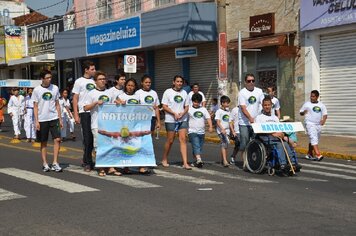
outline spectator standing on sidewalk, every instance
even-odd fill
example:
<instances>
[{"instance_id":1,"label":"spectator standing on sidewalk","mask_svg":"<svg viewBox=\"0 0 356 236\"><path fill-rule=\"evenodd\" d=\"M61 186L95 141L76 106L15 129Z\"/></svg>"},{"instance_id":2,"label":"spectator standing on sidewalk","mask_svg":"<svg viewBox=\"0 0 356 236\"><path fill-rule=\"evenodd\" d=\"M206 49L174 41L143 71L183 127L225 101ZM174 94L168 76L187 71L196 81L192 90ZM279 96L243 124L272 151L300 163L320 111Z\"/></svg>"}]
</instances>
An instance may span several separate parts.
<instances>
[{"instance_id":1,"label":"spectator standing on sidewalk","mask_svg":"<svg viewBox=\"0 0 356 236\"><path fill-rule=\"evenodd\" d=\"M316 90L312 90L310 96L310 101L304 103L300 111L300 115L305 116L305 124L307 132L309 139L308 153L305 159L321 161L323 157L320 152L318 145L320 138L321 130L327 119L327 110L325 106L322 102L318 101L319 96L319 92ZM316 156L315 158L313 155L313 150Z\"/></svg>"},{"instance_id":2,"label":"spectator standing on sidewalk","mask_svg":"<svg viewBox=\"0 0 356 236\"><path fill-rule=\"evenodd\" d=\"M93 137L91 129L91 118L90 111L84 111L84 101L87 101L88 93L94 89L95 89L95 84L93 78L96 72L94 63L90 61L84 61L83 66L83 70L84 72L83 77L81 77L76 80L72 91L73 95L73 103L74 119L77 124L81 124L82 129L83 141L83 150L84 148L83 159L84 171L89 172L94 168L94 165L92 157L93 145Z\"/></svg>"},{"instance_id":3,"label":"spectator standing on sidewalk","mask_svg":"<svg viewBox=\"0 0 356 236\"><path fill-rule=\"evenodd\" d=\"M34 89L32 97L34 102L34 114L37 133L37 138L41 143L41 147L40 147L43 164L43 171L48 172L51 170L58 172L63 171L58 162L58 158L60 146L60 130L62 126L62 122L59 101L59 88L55 85L51 84L52 75L50 71L45 70L40 73L40 77L42 80L42 84L38 86ZM50 131L54 141L53 154L53 162L50 168L48 164L47 159L47 147L48 135Z\"/></svg>"},{"instance_id":4,"label":"spectator standing on sidewalk","mask_svg":"<svg viewBox=\"0 0 356 236\"><path fill-rule=\"evenodd\" d=\"M19 95L19 88L13 88L12 91L12 95L9 100L8 107L8 114L11 116L13 125L14 133L14 139L20 139L19 135L21 134L21 121L24 110L24 97L21 95Z\"/></svg>"},{"instance_id":5,"label":"spectator standing on sidewalk","mask_svg":"<svg viewBox=\"0 0 356 236\"><path fill-rule=\"evenodd\" d=\"M24 121L24 127L26 134L27 142L34 142L36 139L36 131L34 115L34 103L32 95L33 91L33 89L32 88L28 88L27 92L27 96L25 98L25 102Z\"/></svg>"}]
</instances>

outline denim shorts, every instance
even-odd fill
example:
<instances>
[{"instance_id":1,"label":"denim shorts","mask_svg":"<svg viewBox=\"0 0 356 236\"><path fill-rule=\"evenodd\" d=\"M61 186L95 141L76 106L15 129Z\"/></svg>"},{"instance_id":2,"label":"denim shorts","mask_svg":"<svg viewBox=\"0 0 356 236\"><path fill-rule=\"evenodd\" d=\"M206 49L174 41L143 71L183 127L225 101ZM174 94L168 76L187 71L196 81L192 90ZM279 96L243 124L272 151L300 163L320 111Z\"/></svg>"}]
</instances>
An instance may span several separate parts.
<instances>
[{"instance_id":1,"label":"denim shorts","mask_svg":"<svg viewBox=\"0 0 356 236\"><path fill-rule=\"evenodd\" d=\"M244 151L247 145L250 140L250 139L254 137L254 133L252 127L252 126L239 125L240 137L240 151Z\"/></svg>"},{"instance_id":2,"label":"denim shorts","mask_svg":"<svg viewBox=\"0 0 356 236\"><path fill-rule=\"evenodd\" d=\"M189 133L188 136L192 146L192 151L194 156L199 155L203 154L202 153L203 143L204 145L205 134L191 133Z\"/></svg>"},{"instance_id":3,"label":"denim shorts","mask_svg":"<svg viewBox=\"0 0 356 236\"><path fill-rule=\"evenodd\" d=\"M165 123L166 132L167 131L169 131L174 132L176 127L176 124L177 123ZM178 130L185 129L189 128L188 127L188 122L186 121L182 121L184 122L180 122L177 124L178 126Z\"/></svg>"},{"instance_id":4,"label":"denim shorts","mask_svg":"<svg viewBox=\"0 0 356 236\"><path fill-rule=\"evenodd\" d=\"M224 135L220 133L219 135L218 133L218 136L220 140L220 146L223 148L228 148L229 142L230 142L228 136L229 135Z\"/></svg>"}]
</instances>

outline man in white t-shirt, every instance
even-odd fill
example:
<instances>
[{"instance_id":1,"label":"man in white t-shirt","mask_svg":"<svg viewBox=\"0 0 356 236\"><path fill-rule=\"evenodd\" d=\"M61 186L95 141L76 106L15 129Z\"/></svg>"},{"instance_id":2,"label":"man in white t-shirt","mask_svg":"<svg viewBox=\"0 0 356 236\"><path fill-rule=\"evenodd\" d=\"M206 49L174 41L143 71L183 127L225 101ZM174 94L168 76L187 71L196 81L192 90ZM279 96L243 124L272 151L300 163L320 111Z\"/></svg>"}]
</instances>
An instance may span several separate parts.
<instances>
[{"instance_id":1,"label":"man in white t-shirt","mask_svg":"<svg viewBox=\"0 0 356 236\"><path fill-rule=\"evenodd\" d=\"M188 94L188 98L189 106L192 106L193 105L192 98L193 94L197 94L197 93L201 95L202 97L202 101L200 105L200 106L205 107L206 105L206 99L203 93L199 89L199 85L198 83L194 83L192 86L192 92L191 90Z\"/></svg>"},{"instance_id":2,"label":"man in white t-shirt","mask_svg":"<svg viewBox=\"0 0 356 236\"><path fill-rule=\"evenodd\" d=\"M96 71L94 63L90 61L85 61L83 64L84 75L76 80L72 91L73 97L73 104L74 118L76 123L78 124L80 123L82 128L83 144L84 153L83 154L83 161L84 169L87 173L93 169L94 165L92 158L93 142L93 136L91 130L91 122L90 111L84 111L84 102L87 98L89 92L95 89L95 84L93 80L93 77Z\"/></svg>"},{"instance_id":3,"label":"man in white t-shirt","mask_svg":"<svg viewBox=\"0 0 356 236\"><path fill-rule=\"evenodd\" d=\"M32 97L34 102L34 114L37 133L36 135L37 139L41 142L41 147L40 147L43 164L43 171L48 173L51 169L56 172L61 172L62 170L58 162L58 156L60 147L61 135L60 131L63 125L62 123L60 107L59 102L59 88L55 85L51 84L52 75L50 71L45 70L40 73L40 77L42 80L42 84L36 87L33 91ZM50 168L48 164L47 159L47 147L48 135L50 131L54 141L53 154L53 162Z\"/></svg>"},{"instance_id":4,"label":"man in white t-shirt","mask_svg":"<svg viewBox=\"0 0 356 236\"><path fill-rule=\"evenodd\" d=\"M243 153L247 144L252 136L254 135L251 123L254 123L257 116L260 113L262 101L264 97L263 91L259 88L255 87L255 76L252 74L247 74L245 77L245 87L240 92L238 97L239 115L239 123L240 139L240 143L239 156L243 156ZM244 168L245 166L245 159L244 162Z\"/></svg>"},{"instance_id":5,"label":"man in white t-shirt","mask_svg":"<svg viewBox=\"0 0 356 236\"><path fill-rule=\"evenodd\" d=\"M312 90L310 96L310 101L304 103L300 111L300 115L305 116L305 124L307 132L309 139L308 153L305 159L321 161L323 157L320 152L318 145L320 137L322 127L325 123L327 118L327 110L325 106L322 102L318 101L319 96L319 92L316 90ZM313 150L315 153L316 157L313 156Z\"/></svg>"},{"instance_id":6,"label":"man in white t-shirt","mask_svg":"<svg viewBox=\"0 0 356 236\"><path fill-rule=\"evenodd\" d=\"M124 85L126 81L126 75L125 73L121 73L115 77L116 83L116 85L115 86L110 88L108 92L110 93L111 97L111 98L114 102L123 92Z\"/></svg>"}]
</instances>

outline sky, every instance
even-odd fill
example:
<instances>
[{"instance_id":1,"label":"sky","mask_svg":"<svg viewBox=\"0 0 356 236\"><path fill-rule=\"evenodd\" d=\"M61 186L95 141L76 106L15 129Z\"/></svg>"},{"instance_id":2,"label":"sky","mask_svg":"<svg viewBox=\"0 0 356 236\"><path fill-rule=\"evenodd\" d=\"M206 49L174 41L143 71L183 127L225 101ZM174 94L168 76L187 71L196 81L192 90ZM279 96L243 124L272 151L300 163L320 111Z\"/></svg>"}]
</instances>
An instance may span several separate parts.
<instances>
[{"instance_id":1,"label":"sky","mask_svg":"<svg viewBox=\"0 0 356 236\"><path fill-rule=\"evenodd\" d=\"M49 17L53 17L55 15L64 15L66 11L67 7L67 2L69 2L69 8L67 9L71 9L72 4L73 0L27 0L23 1L27 4L27 6L35 10L37 10L41 8L45 8L47 9L39 10L40 13ZM56 4L59 3L58 5L52 6L52 5Z\"/></svg>"}]
</instances>

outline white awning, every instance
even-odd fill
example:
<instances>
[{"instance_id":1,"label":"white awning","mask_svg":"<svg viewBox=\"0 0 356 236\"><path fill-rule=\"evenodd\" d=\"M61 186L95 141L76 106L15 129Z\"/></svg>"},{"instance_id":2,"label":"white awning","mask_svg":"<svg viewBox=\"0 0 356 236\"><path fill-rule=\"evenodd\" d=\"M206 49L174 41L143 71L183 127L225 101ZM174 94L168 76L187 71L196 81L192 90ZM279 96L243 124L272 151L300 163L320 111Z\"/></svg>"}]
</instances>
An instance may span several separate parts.
<instances>
[{"instance_id":1,"label":"white awning","mask_svg":"<svg viewBox=\"0 0 356 236\"><path fill-rule=\"evenodd\" d=\"M52 54L45 54L32 57L27 57L19 59L13 60L11 60L7 63L9 67L10 66L24 64L44 62L54 62L55 58L55 54L54 53Z\"/></svg>"}]
</instances>

